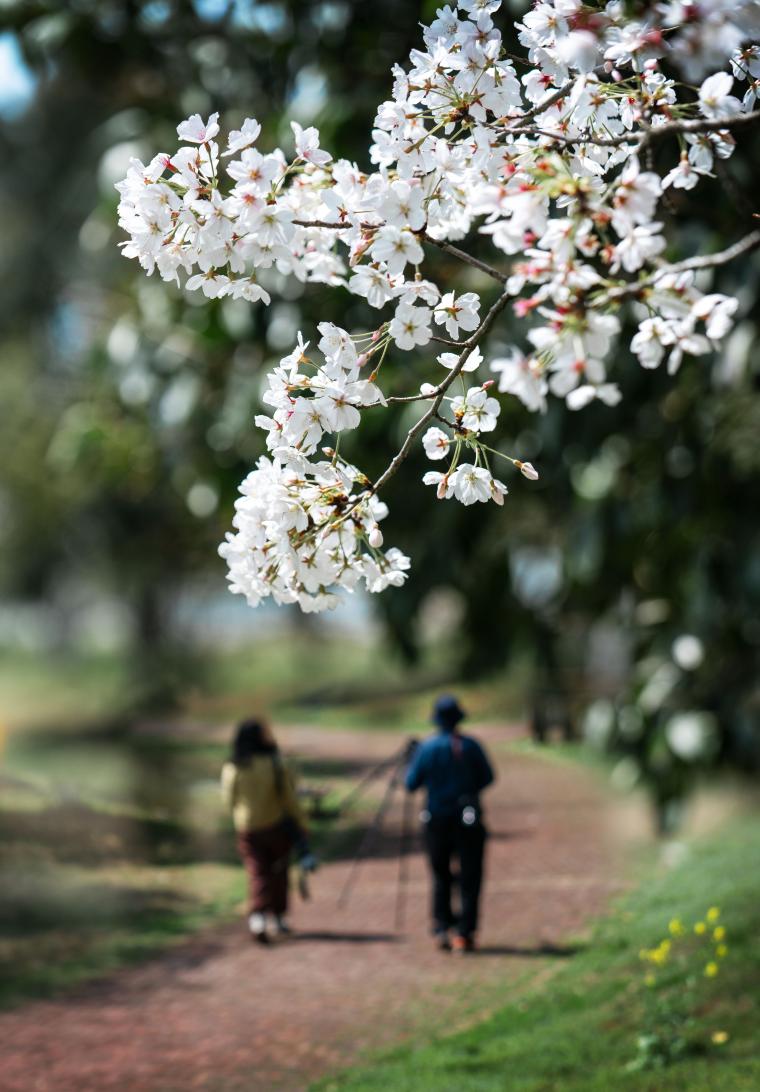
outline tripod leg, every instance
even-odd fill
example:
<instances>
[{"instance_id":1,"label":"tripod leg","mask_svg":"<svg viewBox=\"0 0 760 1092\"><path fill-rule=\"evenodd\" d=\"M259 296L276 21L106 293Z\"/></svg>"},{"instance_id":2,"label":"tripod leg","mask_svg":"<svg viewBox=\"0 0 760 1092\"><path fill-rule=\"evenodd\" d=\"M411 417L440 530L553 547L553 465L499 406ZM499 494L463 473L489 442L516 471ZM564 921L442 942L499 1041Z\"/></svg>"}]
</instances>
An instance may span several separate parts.
<instances>
[{"instance_id":1,"label":"tripod leg","mask_svg":"<svg viewBox=\"0 0 760 1092\"><path fill-rule=\"evenodd\" d=\"M408 879L408 855L412 834L412 807L413 799L410 793L404 793L399 861L399 868L397 884L395 914L395 930L399 932L403 929L404 919L406 887Z\"/></svg>"},{"instance_id":2,"label":"tripod leg","mask_svg":"<svg viewBox=\"0 0 760 1092\"><path fill-rule=\"evenodd\" d=\"M383 819L390 804L393 793L400 779L402 767L400 763L394 770L388 783L383 797L376 813L365 834L354 858L345 882L338 899L337 906L342 907L346 905L351 887L362 859L374 839L382 824Z\"/></svg>"},{"instance_id":3,"label":"tripod leg","mask_svg":"<svg viewBox=\"0 0 760 1092\"><path fill-rule=\"evenodd\" d=\"M337 806L337 811L341 815L348 811L358 798L369 786L372 782L390 769L394 768L400 759L401 754L397 753L378 763L367 772Z\"/></svg>"}]
</instances>

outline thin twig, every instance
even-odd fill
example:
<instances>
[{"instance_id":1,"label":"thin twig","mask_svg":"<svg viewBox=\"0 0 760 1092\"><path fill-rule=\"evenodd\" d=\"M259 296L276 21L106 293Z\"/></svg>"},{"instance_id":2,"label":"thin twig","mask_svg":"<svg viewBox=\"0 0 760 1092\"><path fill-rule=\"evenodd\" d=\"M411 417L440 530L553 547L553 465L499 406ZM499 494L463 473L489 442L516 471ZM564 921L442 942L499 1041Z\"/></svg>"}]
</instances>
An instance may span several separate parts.
<instances>
[{"instance_id":1,"label":"thin twig","mask_svg":"<svg viewBox=\"0 0 760 1092\"><path fill-rule=\"evenodd\" d=\"M397 471L407 456L416 437L430 420L436 417L446 392L461 372L473 350L489 330L510 299L510 293L504 292L494 303L475 332L463 345L462 351L456 363L444 379L430 396L431 405L419 420L410 428L400 449L380 477L370 489L370 493L377 493Z\"/></svg>"},{"instance_id":2,"label":"thin twig","mask_svg":"<svg viewBox=\"0 0 760 1092\"><path fill-rule=\"evenodd\" d=\"M436 335L432 335L431 340L435 342L459 349L460 349L464 343L455 341Z\"/></svg>"},{"instance_id":3,"label":"thin twig","mask_svg":"<svg viewBox=\"0 0 760 1092\"><path fill-rule=\"evenodd\" d=\"M317 228L335 230L345 230L356 226L349 222L331 222L315 220L314 221L292 220L293 225L306 228ZM359 225L363 227L366 225Z\"/></svg>"},{"instance_id":4,"label":"thin twig","mask_svg":"<svg viewBox=\"0 0 760 1092\"><path fill-rule=\"evenodd\" d=\"M547 110L567 96L575 84L575 80L569 80L561 87L535 105L525 113L514 119L522 124Z\"/></svg>"},{"instance_id":5,"label":"thin twig","mask_svg":"<svg viewBox=\"0 0 760 1092\"><path fill-rule=\"evenodd\" d=\"M452 256L478 269L502 284L506 283L508 275L460 249L444 241L435 239L423 231L414 232L420 239L433 245ZM295 220L291 222L296 226L307 228L314 228L334 230L346 230L356 225L346 222L339 222ZM359 226L361 230L375 230L384 225L378 224L361 223Z\"/></svg>"},{"instance_id":6,"label":"thin twig","mask_svg":"<svg viewBox=\"0 0 760 1092\"><path fill-rule=\"evenodd\" d=\"M760 230L751 233L724 250L713 254L694 257L674 264L664 265L647 277L609 290L594 300L594 306L603 306L638 294L644 289L652 286L665 276L676 275L682 272L713 268L727 264L742 255L760 247Z\"/></svg>"},{"instance_id":7,"label":"thin twig","mask_svg":"<svg viewBox=\"0 0 760 1092\"><path fill-rule=\"evenodd\" d=\"M615 147L628 143L636 143L639 151L655 141L679 134L731 130L748 127L760 121L760 109L750 113L717 119L675 119L658 126L646 126L637 132L633 131L610 137L602 137L592 134L570 136L562 133L532 127L509 130L516 135L542 136L565 145L579 145L588 144L604 147Z\"/></svg>"},{"instance_id":8,"label":"thin twig","mask_svg":"<svg viewBox=\"0 0 760 1092\"><path fill-rule=\"evenodd\" d=\"M425 233L419 236L426 242L437 247L451 256L476 268L501 284L505 284L508 279L508 275L485 262L444 241L438 240Z\"/></svg>"},{"instance_id":9,"label":"thin twig","mask_svg":"<svg viewBox=\"0 0 760 1092\"><path fill-rule=\"evenodd\" d=\"M661 139L674 134L685 133L693 133L740 129L751 126L760 120L760 109L749 113L732 116L727 118L713 119L700 118L687 120L675 120L667 122L660 126L650 126L645 130L642 145L651 141Z\"/></svg>"}]
</instances>

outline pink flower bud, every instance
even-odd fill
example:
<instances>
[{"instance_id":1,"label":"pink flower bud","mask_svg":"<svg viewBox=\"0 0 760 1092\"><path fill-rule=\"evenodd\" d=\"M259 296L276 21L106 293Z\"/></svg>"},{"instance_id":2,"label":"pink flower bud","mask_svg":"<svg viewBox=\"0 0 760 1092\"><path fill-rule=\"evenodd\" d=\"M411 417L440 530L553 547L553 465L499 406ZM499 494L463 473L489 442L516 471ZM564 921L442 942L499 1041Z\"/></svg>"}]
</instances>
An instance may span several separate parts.
<instances>
[{"instance_id":1,"label":"pink flower bud","mask_svg":"<svg viewBox=\"0 0 760 1092\"><path fill-rule=\"evenodd\" d=\"M444 475L438 485L436 495L438 499L445 499L447 491L448 483L448 479L447 475Z\"/></svg>"},{"instance_id":2,"label":"pink flower bud","mask_svg":"<svg viewBox=\"0 0 760 1092\"><path fill-rule=\"evenodd\" d=\"M522 474L525 477L530 480L538 480L539 476L538 472L535 469L530 462L523 462L518 460L515 464Z\"/></svg>"},{"instance_id":3,"label":"pink flower bud","mask_svg":"<svg viewBox=\"0 0 760 1092\"><path fill-rule=\"evenodd\" d=\"M496 380L493 380L489 379L482 384L482 388L483 390L487 390L494 385L495 381Z\"/></svg>"},{"instance_id":4,"label":"pink flower bud","mask_svg":"<svg viewBox=\"0 0 760 1092\"><path fill-rule=\"evenodd\" d=\"M379 527L376 524L370 531L368 537L368 541L371 547L378 548L383 544L383 534Z\"/></svg>"},{"instance_id":5,"label":"pink flower bud","mask_svg":"<svg viewBox=\"0 0 760 1092\"><path fill-rule=\"evenodd\" d=\"M525 317L533 309L539 305L541 301L536 297L517 299L513 304L513 310L517 317Z\"/></svg>"}]
</instances>

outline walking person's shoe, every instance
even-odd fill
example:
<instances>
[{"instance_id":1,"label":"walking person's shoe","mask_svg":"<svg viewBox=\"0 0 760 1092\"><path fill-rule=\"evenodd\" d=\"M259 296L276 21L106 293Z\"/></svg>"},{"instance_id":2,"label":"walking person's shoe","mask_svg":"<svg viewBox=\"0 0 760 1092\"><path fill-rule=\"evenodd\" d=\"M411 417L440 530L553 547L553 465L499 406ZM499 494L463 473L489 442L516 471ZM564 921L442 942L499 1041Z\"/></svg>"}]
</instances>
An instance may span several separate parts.
<instances>
[{"instance_id":1,"label":"walking person's shoe","mask_svg":"<svg viewBox=\"0 0 760 1092\"><path fill-rule=\"evenodd\" d=\"M437 930L434 935L435 950L447 952L451 950L451 944L447 930Z\"/></svg>"},{"instance_id":2,"label":"walking person's shoe","mask_svg":"<svg viewBox=\"0 0 760 1092\"><path fill-rule=\"evenodd\" d=\"M294 931L283 915L274 915L274 925L275 931L278 936L286 937L291 936Z\"/></svg>"},{"instance_id":3,"label":"walking person's shoe","mask_svg":"<svg viewBox=\"0 0 760 1092\"><path fill-rule=\"evenodd\" d=\"M248 919L248 926L252 941L265 945L269 943L269 937L267 931L266 919L263 913L251 913Z\"/></svg>"},{"instance_id":4,"label":"walking person's shoe","mask_svg":"<svg viewBox=\"0 0 760 1092\"><path fill-rule=\"evenodd\" d=\"M474 952L476 948L475 938L471 935L465 936L457 934L453 939L452 945L452 949L455 953L462 954Z\"/></svg>"}]
</instances>

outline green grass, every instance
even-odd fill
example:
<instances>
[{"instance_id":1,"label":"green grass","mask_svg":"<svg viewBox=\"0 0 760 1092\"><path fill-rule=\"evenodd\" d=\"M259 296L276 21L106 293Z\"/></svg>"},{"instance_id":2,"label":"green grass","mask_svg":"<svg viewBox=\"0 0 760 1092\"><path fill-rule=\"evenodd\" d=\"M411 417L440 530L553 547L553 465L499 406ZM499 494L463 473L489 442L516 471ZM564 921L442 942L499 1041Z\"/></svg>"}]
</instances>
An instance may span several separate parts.
<instances>
[{"instance_id":1,"label":"green grass","mask_svg":"<svg viewBox=\"0 0 760 1092\"><path fill-rule=\"evenodd\" d=\"M536 992L518 992L511 1003L486 1020L457 1035L409 1044L379 1058L375 1063L314 1084L314 1092L550 1092L755 1092L760 1086L760 945L760 818L754 816L723 829L720 836L692 844L685 861L667 872L651 862L637 890L595 928L592 941ZM693 923L713 904L719 904L728 933L729 952L716 979L699 978L692 1041L708 1046L661 1070L635 1073L625 1070L636 1051L636 1038L645 1021L646 992L639 949L653 946L666 934L669 920L676 914ZM678 998L685 984L677 972L662 997ZM730 1033L725 1046L711 1046L710 1034L719 1030Z\"/></svg>"},{"instance_id":2,"label":"green grass","mask_svg":"<svg viewBox=\"0 0 760 1092\"><path fill-rule=\"evenodd\" d=\"M25 873L5 867L0 874L5 893L0 914L0 1007L7 1007L29 997L54 995L61 990L152 956L221 918L230 917L244 898L244 878L240 867L212 863L154 868L123 862L97 871L30 861Z\"/></svg>"}]
</instances>

